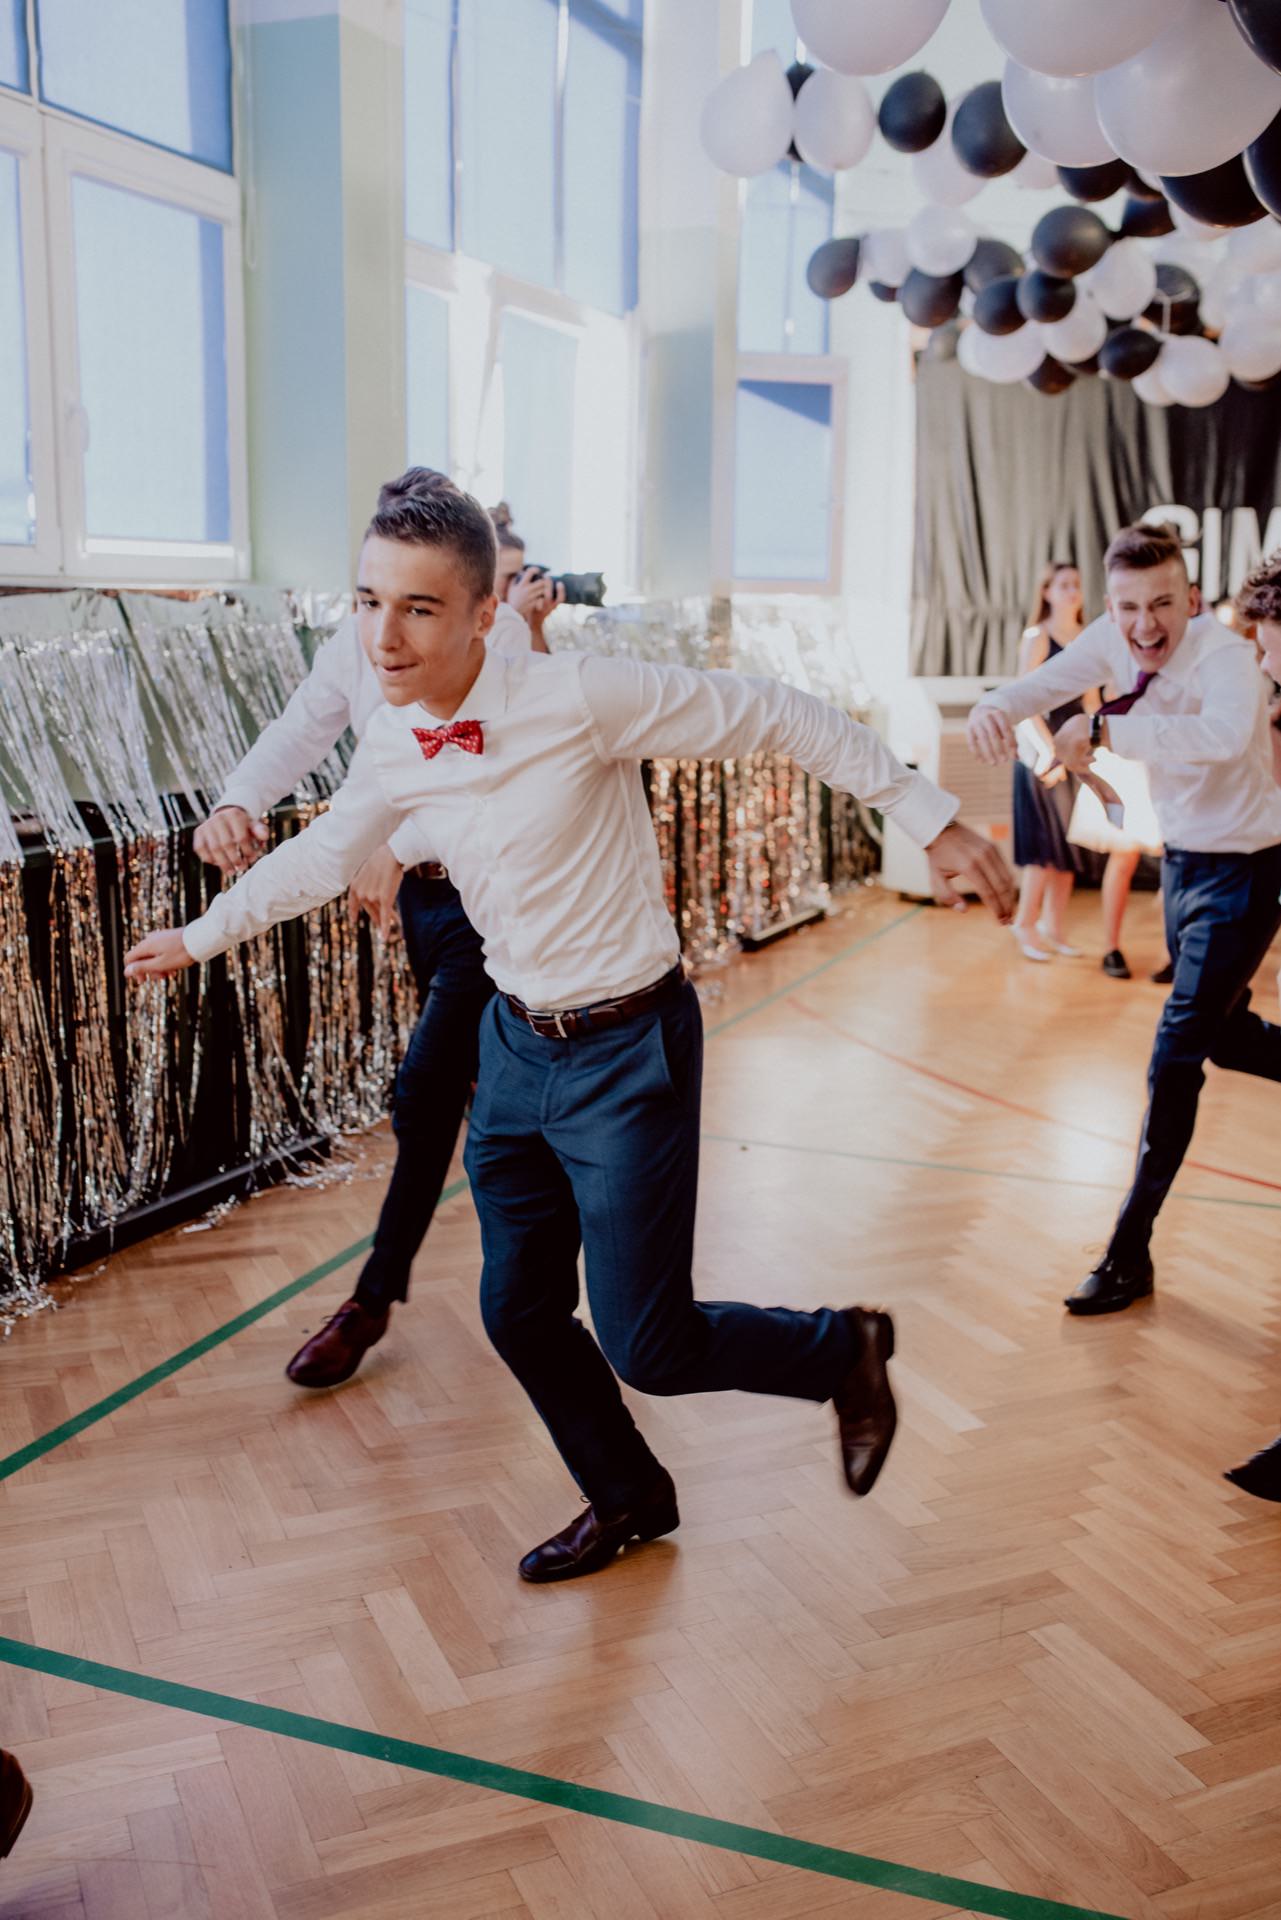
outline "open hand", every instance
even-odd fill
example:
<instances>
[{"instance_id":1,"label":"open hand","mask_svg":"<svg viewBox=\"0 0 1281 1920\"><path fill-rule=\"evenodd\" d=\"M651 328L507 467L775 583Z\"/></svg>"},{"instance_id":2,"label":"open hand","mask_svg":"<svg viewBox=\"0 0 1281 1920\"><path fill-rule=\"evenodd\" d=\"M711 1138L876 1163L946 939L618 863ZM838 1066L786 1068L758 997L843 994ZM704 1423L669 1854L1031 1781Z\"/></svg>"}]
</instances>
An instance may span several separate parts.
<instances>
[{"instance_id":1,"label":"open hand","mask_svg":"<svg viewBox=\"0 0 1281 1920\"><path fill-rule=\"evenodd\" d=\"M348 912L353 924L357 923L362 911L367 913L384 938L390 935L397 918L396 903L403 872L400 862L389 846L384 846L363 863L351 883L347 895Z\"/></svg>"},{"instance_id":2,"label":"open hand","mask_svg":"<svg viewBox=\"0 0 1281 1920\"><path fill-rule=\"evenodd\" d=\"M265 849L269 833L265 821L252 819L246 810L238 806L220 807L197 827L193 841L194 850L203 861L225 873L238 873L253 863Z\"/></svg>"},{"instance_id":3,"label":"open hand","mask_svg":"<svg viewBox=\"0 0 1281 1920\"><path fill-rule=\"evenodd\" d=\"M926 849L936 898L941 905L956 907L964 904L958 888L962 885L972 886L981 900L1004 925L1010 923L1014 916L1016 893L1013 878L1005 859L992 841L954 820Z\"/></svg>"},{"instance_id":4,"label":"open hand","mask_svg":"<svg viewBox=\"0 0 1281 1920\"><path fill-rule=\"evenodd\" d=\"M1014 726L1004 712L997 707L980 703L971 712L967 725L967 736L970 749L975 756L986 764L994 766L1014 760L1017 755L1017 744Z\"/></svg>"},{"instance_id":5,"label":"open hand","mask_svg":"<svg viewBox=\"0 0 1281 1920\"><path fill-rule=\"evenodd\" d=\"M196 964L184 943L182 929L163 929L148 935L126 953L124 972L127 980L139 984L149 978L165 977Z\"/></svg>"}]
</instances>

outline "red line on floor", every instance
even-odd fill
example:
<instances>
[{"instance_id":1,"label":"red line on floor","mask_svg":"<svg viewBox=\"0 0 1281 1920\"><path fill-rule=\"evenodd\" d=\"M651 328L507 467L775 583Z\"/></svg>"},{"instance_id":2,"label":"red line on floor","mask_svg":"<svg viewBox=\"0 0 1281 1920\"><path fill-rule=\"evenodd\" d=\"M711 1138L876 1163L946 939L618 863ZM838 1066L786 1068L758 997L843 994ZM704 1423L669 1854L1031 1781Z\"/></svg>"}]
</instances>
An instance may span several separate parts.
<instances>
[{"instance_id":1,"label":"red line on floor","mask_svg":"<svg viewBox=\"0 0 1281 1920\"><path fill-rule=\"evenodd\" d=\"M1133 1143L1080 1124L1051 1116L939 1072L908 1057L899 1055L850 1032L792 995L788 1000L798 1011L850 1043L939 1084L1000 1107L1020 1116L1077 1133L1110 1145L1127 1148ZM1281 1183L1187 1158L1183 1164L1191 1169L1280 1193Z\"/></svg>"}]
</instances>

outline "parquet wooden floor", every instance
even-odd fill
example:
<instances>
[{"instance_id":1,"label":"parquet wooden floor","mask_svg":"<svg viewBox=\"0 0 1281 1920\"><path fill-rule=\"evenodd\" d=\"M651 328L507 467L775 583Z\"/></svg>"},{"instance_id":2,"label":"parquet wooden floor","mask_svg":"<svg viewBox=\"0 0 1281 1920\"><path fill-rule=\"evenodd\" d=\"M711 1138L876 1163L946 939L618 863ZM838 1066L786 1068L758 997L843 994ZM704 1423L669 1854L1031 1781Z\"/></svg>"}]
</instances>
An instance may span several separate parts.
<instances>
[{"instance_id":1,"label":"parquet wooden floor","mask_svg":"<svg viewBox=\"0 0 1281 1920\"><path fill-rule=\"evenodd\" d=\"M1090 960L1029 967L993 925L865 893L837 919L705 981L708 1028L699 1290L768 1302L885 1301L899 1318L900 1438L876 1495L856 1506L839 1486L829 1409L739 1396L637 1401L638 1417L680 1484L682 1529L580 1584L531 1590L514 1577L519 1552L572 1517L573 1493L532 1412L486 1345L476 1312L477 1229L466 1193L442 1210L390 1335L347 1389L308 1397L282 1378L284 1359L350 1289L353 1262L0 1483L0 1634L135 1672L727 1820L970 1883L947 1901L842 1880L0 1662L0 1742L18 1750L37 1790L33 1819L0 1876L0 1917L54 1920L794 1920L836 1913L871 1920L980 1910L985 1887L1094 1910L1132 1920L1277 1920L1281 1913L1281 1512L1232 1491L1220 1470L1272 1436L1281 1406L1281 1179L1276 1088L1211 1072L1193 1157L1158 1229L1156 1298L1103 1323L1069 1321L1058 1303L1104 1238L1129 1169L1159 988L1108 982ZM206 1234L172 1234L122 1256L0 1348L0 1453L23 1447L369 1232L382 1187L367 1181L266 1195ZM1155 903L1139 901L1128 940L1135 961L1156 959ZM1097 953L1096 902L1081 900L1073 929ZM1275 1010L1274 955L1260 998Z\"/></svg>"}]
</instances>

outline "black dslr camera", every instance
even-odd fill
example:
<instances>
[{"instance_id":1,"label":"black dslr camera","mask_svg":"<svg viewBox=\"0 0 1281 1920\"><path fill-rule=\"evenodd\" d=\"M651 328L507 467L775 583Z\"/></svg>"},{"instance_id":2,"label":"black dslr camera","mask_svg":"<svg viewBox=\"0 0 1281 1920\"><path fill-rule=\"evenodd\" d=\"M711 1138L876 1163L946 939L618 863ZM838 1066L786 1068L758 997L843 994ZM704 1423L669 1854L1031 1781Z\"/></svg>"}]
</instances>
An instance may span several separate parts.
<instances>
[{"instance_id":1,"label":"black dslr camera","mask_svg":"<svg viewBox=\"0 0 1281 1920\"><path fill-rule=\"evenodd\" d=\"M548 569L540 565L530 565L526 571L535 578L549 578L555 587L562 589L561 604L600 607L604 605L605 581L602 573L570 573L560 576L551 575Z\"/></svg>"}]
</instances>

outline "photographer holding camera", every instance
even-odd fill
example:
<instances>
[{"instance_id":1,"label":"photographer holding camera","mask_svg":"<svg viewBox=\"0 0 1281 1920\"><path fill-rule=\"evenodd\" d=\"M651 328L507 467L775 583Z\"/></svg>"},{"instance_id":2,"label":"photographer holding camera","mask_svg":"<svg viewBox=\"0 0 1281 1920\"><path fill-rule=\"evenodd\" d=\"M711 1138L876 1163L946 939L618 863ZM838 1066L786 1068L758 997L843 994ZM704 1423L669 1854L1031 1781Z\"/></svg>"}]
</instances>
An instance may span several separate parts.
<instances>
[{"instance_id":1,"label":"photographer holding camera","mask_svg":"<svg viewBox=\"0 0 1281 1920\"><path fill-rule=\"evenodd\" d=\"M499 549L496 590L499 600L512 607L527 623L531 631L533 651L549 652L543 631L546 618L558 606L568 604L603 606L605 585L602 573L553 576L546 567L527 563L525 539L514 529L511 507L502 501L489 512L497 534Z\"/></svg>"}]
</instances>

